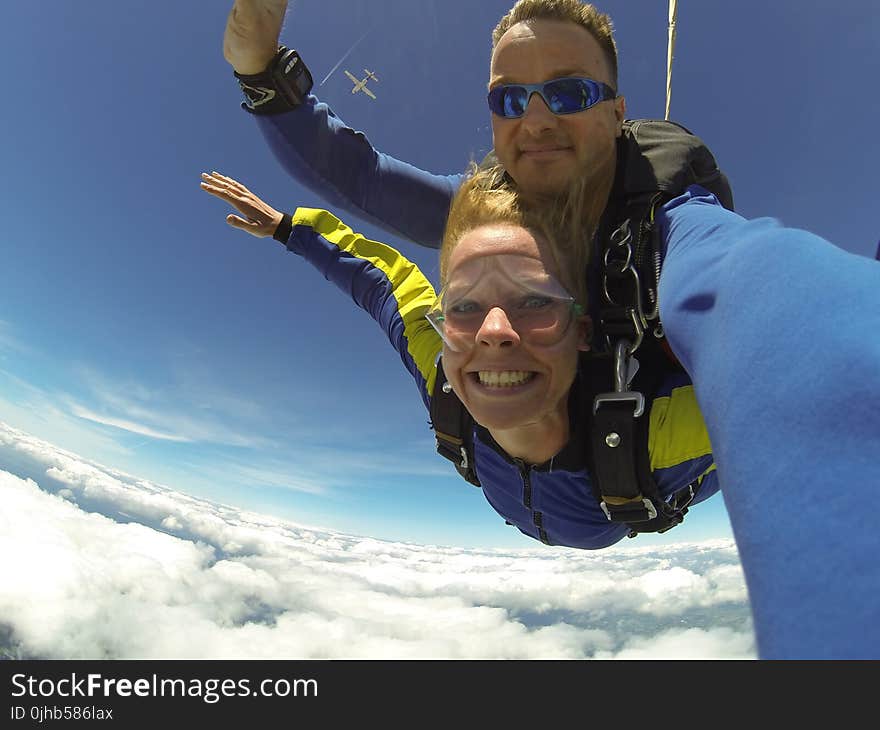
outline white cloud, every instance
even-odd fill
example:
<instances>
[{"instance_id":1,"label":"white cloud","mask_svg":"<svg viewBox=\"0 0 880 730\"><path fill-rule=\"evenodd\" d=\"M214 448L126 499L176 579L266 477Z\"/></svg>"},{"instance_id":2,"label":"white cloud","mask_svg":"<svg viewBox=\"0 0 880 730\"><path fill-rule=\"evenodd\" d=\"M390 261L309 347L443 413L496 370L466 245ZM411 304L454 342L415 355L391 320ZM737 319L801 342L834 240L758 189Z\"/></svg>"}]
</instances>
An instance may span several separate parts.
<instances>
[{"instance_id":1,"label":"white cloud","mask_svg":"<svg viewBox=\"0 0 880 730\"><path fill-rule=\"evenodd\" d=\"M80 379L89 391L95 407L89 409L71 401L69 407L81 417L100 423L154 438L185 442L203 442L250 448L263 448L278 447L277 442L252 434L251 429L231 427L225 424L240 424L244 416L253 421L265 416L256 405L215 391L207 392L196 387L187 390L174 385L157 389L150 388L140 382L111 379L89 367L80 366L75 369ZM194 417L191 413L202 413L203 417Z\"/></svg>"},{"instance_id":2,"label":"white cloud","mask_svg":"<svg viewBox=\"0 0 880 730\"><path fill-rule=\"evenodd\" d=\"M470 550L389 542L316 529L199 500L83 459L3 425L0 441L26 451L44 466L43 476L28 479L0 470L0 555L0 656L74 658L754 658L755 650L744 584L734 544L730 540L592 552L553 548L521 550Z\"/></svg>"},{"instance_id":3,"label":"white cloud","mask_svg":"<svg viewBox=\"0 0 880 730\"><path fill-rule=\"evenodd\" d=\"M74 416L103 425L108 425L116 428L152 438L177 442L192 442L191 438L170 433L164 433L145 425L124 419L99 415L75 403L71 403L71 410Z\"/></svg>"},{"instance_id":4,"label":"white cloud","mask_svg":"<svg viewBox=\"0 0 880 730\"><path fill-rule=\"evenodd\" d=\"M119 458L130 455L129 450L97 429L85 427L81 419L72 416L69 412L58 407L57 402L66 400L66 396L38 388L6 371L0 371L4 394L0 396L0 418L17 424L54 441L64 443L81 451L101 453ZM10 390L17 393L17 397L8 395Z\"/></svg>"},{"instance_id":5,"label":"white cloud","mask_svg":"<svg viewBox=\"0 0 880 730\"><path fill-rule=\"evenodd\" d=\"M254 425L266 422L267 414L260 405L208 386L183 388L180 384L153 389L136 380L107 377L89 366L72 364L64 372L82 394L75 396L61 387L52 391L37 387L10 371L0 369L0 375L19 396L0 397L0 411L6 414L4 418L53 436L64 434L67 441L102 443L103 450L124 451L122 447L105 436L83 427L83 421L110 427L161 441L184 443L196 442L254 449L279 449L280 442L255 433ZM33 358L40 359L42 355L19 344L9 333L9 327L0 319L0 355L4 349L24 351Z\"/></svg>"},{"instance_id":6,"label":"white cloud","mask_svg":"<svg viewBox=\"0 0 880 730\"><path fill-rule=\"evenodd\" d=\"M738 632L722 627L710 630L698 629L671 630L652 637L630 637L624 647L615 653L598 651L593 657L597 659L689 659L697 657L705 659L720 658L750 658L754 653L753 637L743 632Z\"/></svg>"},{"instance_id":7,"label":"white cloud","mask_svg":"<svg viewBox=\"0 0 880 730\"><path fill-rule=\"evenodd\" d=\"M243 464L239 461L219 457L209 462L202 464L183 462L179 465L193 472L198 472L204 480L213 481L220 483L234 483L244 487L272 487L312 494L326 495L331 490L327 489L343 479L323 477L313 468L306 469L299 465L294 465L265 458L260 459L259 465ZM328 467L326 474L332 471L332 467Z\"/></svg>"},{"instance_id":8,"label":"white cloud","mask_svg":"<svg viewBox=\"0 0 880 730\"><path fill-rule=\"evenodd\" d=\"M425 448L433 449L432 440L423 438L416 444L396 445L383 450L370 446L359 451L348 441L344 449L314 443L312 431L288 422L267 424L268 413L262 405L212 385L210 370L202 369L198 378L182 367L169 387L156 389L135 380L112 378L89 366L73 364L66 373L82 386L79 397L63 390L42 389L0 368L0 375L11 387L0 397L0 418L80 453L149 473L155 478L205 491L219 486L225 490L280 489L323 496L361 482L366 465L371 475L419 479L449 476L449 467L439 459L424 459ZM166 449L169 457L144 466L133 443L133 435L154 441L153 447ZM209 449L210 458L201 458L188 448L196 444ZM268 431L283 435L283 441L264 435ZM192 365L198 358L190 354L185 361ZM0 336L5 331L0 319Z\"/></svg>"}]
</instances>

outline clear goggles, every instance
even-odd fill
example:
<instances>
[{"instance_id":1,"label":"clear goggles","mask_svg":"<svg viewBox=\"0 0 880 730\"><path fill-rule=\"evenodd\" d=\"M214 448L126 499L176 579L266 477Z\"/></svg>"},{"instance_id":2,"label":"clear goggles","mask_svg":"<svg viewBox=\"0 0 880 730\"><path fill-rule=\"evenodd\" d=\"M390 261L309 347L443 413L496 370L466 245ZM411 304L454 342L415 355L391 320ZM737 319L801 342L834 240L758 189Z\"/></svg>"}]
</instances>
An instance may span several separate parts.
<instances>
[{"instance_id":1,"label":"clear goggles","mask_svg":"<svg viewBox=\"0 0 880 730\"><path fill-rule=\"evenodd\" d=\"M495 114L504 118L518 118L524 115L532 94L538 93L552 112L557 115L571 114L587 110L601 101L614 99L617 95L616 91L605 83L582 77L563 77L536 84L508 84L496 86L488 92L487 100L490 110Z\"/></svg>"},{"instance_id":2,"label":"clear goggles","mask_svg":"<svg viewBox=\"0 0 880 730\"><path fill-rule=\"evenodd\" d=\"M455 268L426 317L442 338L446 346L457 352L466 351L475 345L478 333L490 312L496 308L503 310L508 322L521 339L537 345L550 346L561 341L574 319L583 314L583 310L560 282L547 272L541 261L530 257L511 254L481 256L465 262Z\"/></svg>"}]
</instances>

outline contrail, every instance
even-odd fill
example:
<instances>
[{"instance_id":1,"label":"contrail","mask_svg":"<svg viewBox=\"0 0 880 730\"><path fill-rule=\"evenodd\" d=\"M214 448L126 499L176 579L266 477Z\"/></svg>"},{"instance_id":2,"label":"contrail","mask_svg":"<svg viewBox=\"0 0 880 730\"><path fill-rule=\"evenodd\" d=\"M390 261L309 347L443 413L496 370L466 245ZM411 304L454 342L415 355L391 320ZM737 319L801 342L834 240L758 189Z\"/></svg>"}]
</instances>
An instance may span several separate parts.
<instances>
[{"instance_id":1,"label":"contrail","mask_svg":"<svg viewBox=\"0 0 880 730\"><path fill-rule=\"evenodd\" d=\"M372 29L371 27L354 43L337 63L330 71L320 83L319 86L323 85L329 78L339 67L351 53L358 44L363 41Z\"/></svg>"}]
</instances>

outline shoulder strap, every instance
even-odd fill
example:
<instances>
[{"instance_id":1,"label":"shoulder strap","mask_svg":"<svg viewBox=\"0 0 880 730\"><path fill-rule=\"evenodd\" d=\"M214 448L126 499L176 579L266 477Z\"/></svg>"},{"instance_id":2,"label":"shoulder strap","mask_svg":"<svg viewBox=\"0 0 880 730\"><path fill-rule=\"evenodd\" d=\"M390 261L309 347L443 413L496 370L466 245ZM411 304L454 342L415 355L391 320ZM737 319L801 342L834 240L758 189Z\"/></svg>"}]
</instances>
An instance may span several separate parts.
<instances>
[{"instance_id":1,"label":"shoulder strap","mask_svg":"<svg viewBox=\"0 0 880 730\"><path fill-rule=\"evenodd\" d=\"M617 174L609 203L598 232L600 286L598 326L612 359L613 387L604 391L594 388L590 408L591 422L589 447L597 499L609 520L628 523L632 537L639 532L663 532L681 522L699 483L690 484L668 502L661 497L652 473L647 445L649 416L645 398L653 395L664 373L681 368L665 341L659 315L658 288L661 270L661 242L653 220L657 208L695 183L713 192L726 207L733 209L733 196L728 182L703 141L675 122L655 120L627 120L618 144ZM639 363L638 374L631 381L630 366L637 352Z\"/></svg>"},{"instance_id":2,"label":"shoulder strap","mask_svg":"<svg viewBox=\"0 0 880 730\"><path fill-rule=\"evenodd\" d=\"M474 421L446 380L443 370L441 358L438 362L434 390L431 399L430 413L431 425L435 433L438 454L451 461L461 476L475 486L481 487L474 468L473 449L473 437Z\"/></svg>"},{"instance_id":3,"label":"shoulder strap","mask_svg":"<svg viewBox=\"0 0 880 730\"><path fill-rule=\"evenodd\" d=\"M658 208L693 184L698 184L715 194L726 208L733 209L733 194L726 176L719 168L713 155L703 141L684 127L669 120L626 120L618 145L617 171L609 202L599 227L600 315L598 325L610 349L614 340L626 336L634 353L643 343L642 335L650 331L656 340L664 340L660 322L657 293L662 261L660 235L654 226L654 214Z\"/></svg>"}]
</instances>

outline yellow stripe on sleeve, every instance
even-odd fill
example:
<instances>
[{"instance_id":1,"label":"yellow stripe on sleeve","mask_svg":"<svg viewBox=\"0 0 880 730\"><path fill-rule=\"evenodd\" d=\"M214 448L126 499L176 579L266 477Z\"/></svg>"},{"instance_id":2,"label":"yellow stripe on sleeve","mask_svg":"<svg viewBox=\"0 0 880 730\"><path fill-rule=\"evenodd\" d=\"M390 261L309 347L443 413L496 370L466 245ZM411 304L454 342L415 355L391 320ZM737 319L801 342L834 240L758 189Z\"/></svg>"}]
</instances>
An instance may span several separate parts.
<instances>
[{"instance_id":1,"label":"yellow stripe on sleeve","mask_svg":"<svg viewBox=\"0 0 880 730\"><path fill-rule=\"evenodd\" d=\"M436 376L435 362L442 347L442 340L424 316L436 299L436 293L432 285L416 265L395 249L383 243L371 240L355 232L326 210L307 208L298 208L292 217L294 226L301 225L310 227L325 239L347 253L370 263L385 274L391 284L398 312L404 324L404 335L407 341L407 351L426 382L428 395L432 393Z\"/></svg>"}]
</instances>

